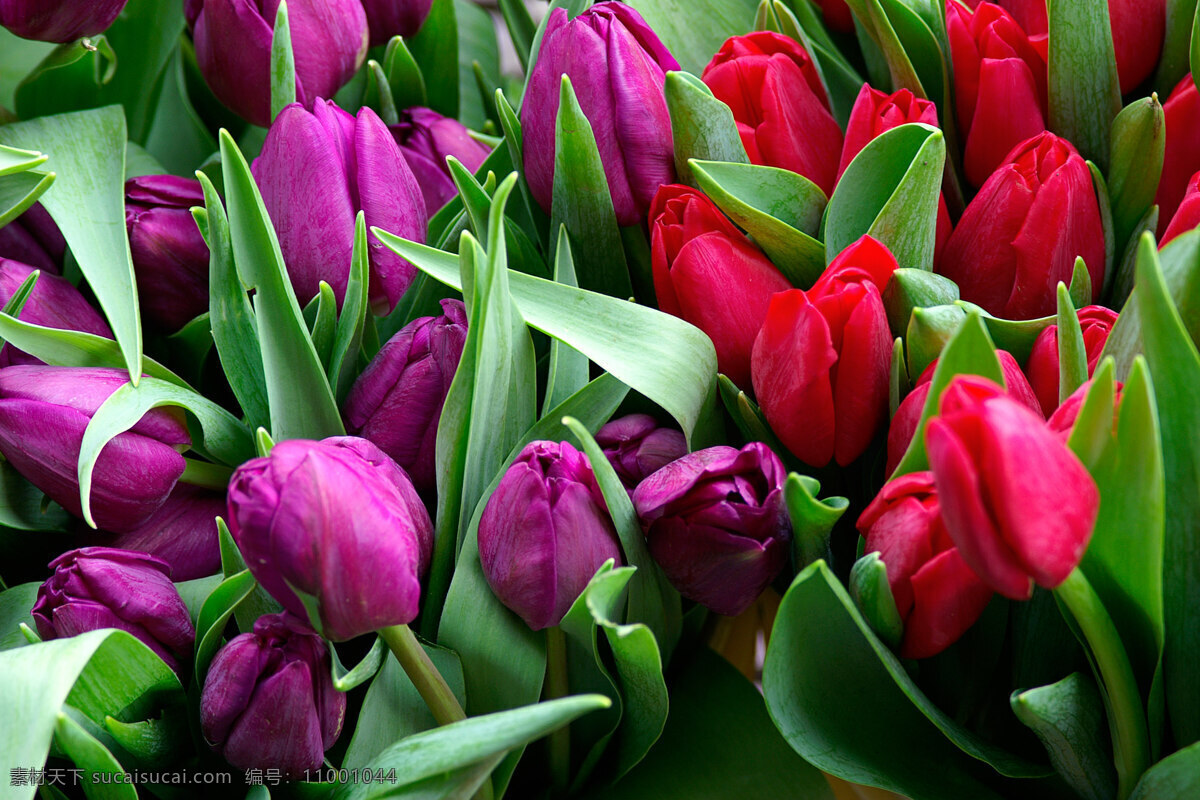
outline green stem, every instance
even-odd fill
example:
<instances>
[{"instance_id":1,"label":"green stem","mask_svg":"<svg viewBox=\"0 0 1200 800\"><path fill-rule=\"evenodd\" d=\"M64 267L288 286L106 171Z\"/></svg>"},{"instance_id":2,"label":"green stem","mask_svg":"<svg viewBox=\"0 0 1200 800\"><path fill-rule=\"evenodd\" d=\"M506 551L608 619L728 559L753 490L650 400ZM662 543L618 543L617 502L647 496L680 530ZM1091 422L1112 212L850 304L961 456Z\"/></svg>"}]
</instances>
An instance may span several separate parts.
<instances>
[{"instance_id":1,"label":"green stem","mask_svg":"<svg viewBox=\"0 0 1200 800\"><path fill-rule=\"evenodd\" d=\"M378 632L388 645L397 660L430 710L439 726L463 720L466 716L456 697L436 668L408 625L397 625L383 628Z\"/></svg>"},{"instance_id":2,"label":"green stem","mask_svg":"<svg viewBox=\"0 0 1200 800\"><path fill-rule=\"evenodd\" d=\"M1055 596L1070 612L1083 635L1091 654L1106 706L1118 778L1118 800L1125 800L1132 792L1142 774L1149 767L1149 737L1144 709L1135 677L1124 646L1111 618L1085 576L1077 567L1061 585L1054 589Z\"/></svg>"},{"instance_id":3,"label":"green stem","mask_svg":"<svg viewBox=\"0 0 1200 800\"><path fill-rule=\"evenodd\" d=\"M196 486L225 491L228 487L229 481L232 475L232 471L229 467L191 459L185 459L185 468L178 482Z\"/></svg>"},{"instance_id":4,"label":"green stem","mask_svg":"<svg viewBox=\"0 0 1200 800\"><path fill-rule=\"evenodd\" d=\"M569 695L565 633L560 627L555 626L547 629L547 658L546 699L558 699ZM557 795L564 793L568 786L570 774L570 745L569 726L565 725L550 733L548 740L551 777L553 791Z\"/></svg>"}]
</instances>

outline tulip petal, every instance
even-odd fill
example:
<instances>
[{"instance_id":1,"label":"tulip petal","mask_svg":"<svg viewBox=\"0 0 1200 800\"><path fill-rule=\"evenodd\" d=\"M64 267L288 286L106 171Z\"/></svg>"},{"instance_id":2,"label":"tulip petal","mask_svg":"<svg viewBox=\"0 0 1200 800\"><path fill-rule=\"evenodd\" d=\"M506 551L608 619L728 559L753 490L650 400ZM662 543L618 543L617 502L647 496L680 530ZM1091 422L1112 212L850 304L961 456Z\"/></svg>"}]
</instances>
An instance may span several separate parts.
<instances>
[{"instance_id":1,"label":"tulip petal","mask_svg":"<svg viewBox=\"0 0 1200 800\"><path fill-rule=\"evenodd\" d=\"M222 754L230 764L241 769L279 769L286 778L299 779L306 771L318 769L324 761L324 750L319 720L312 695L310 670L306 664L294 660L257 685L246 709L233 727L222 749Z\"/></svg>"},{"instance_id":2,"label":"tulip petal","mask_svg":"<svg viewBox=\"0 0 1200 800\"><path fill-rule=\"evenodd\" d=\"M209 87L220 101L253 124L264 126L271 124L270 91L270 47L274 31L251 0L207 0L195 23L194 37L197 61Z\"/></svg>"},{"instance_id":3,"label":"tulip petal","mask_svg":"<svg viewBox=\"0 0 1200 800\"><path fill-rule=\"evenodd\" d=\"M929 657L941 652L960 638L979 618L993 596L992 590L973 572L956 549L949 549L937 555L912 576L913 607L905 620L904 635L900 651L900 657L916 659Z\"/></svg>"},{"instance_id":4,"label":"tulip petal","mask_svg":"<svg viewBox=\"0 0 1200 800\"><path fill-rule=\"evenodd\" d=\"M834 452L837 463L842 466L848 465L863 453L886 418L892 343L886 315L881 298L874 284L865 284L867 292L851 313L844 330L833 387L835 421L834 428L835 441Z\"/></svg>"},{"instance_id":5,"label":"tulip petal","mask_svg":"<svg viewBox=\"0 0 1200 800\"><path fill-rule=\"evenodd\" d=\"M980 64L978 93L979 101L976 105L967 136L964 164L968 179L974 186L981 186L1014 148L1022 142L1046 130L1046 123L1041 110L1035 77L1026 62L1018 58L991 59L985 57Z\"/></svg>"}]
</instances>

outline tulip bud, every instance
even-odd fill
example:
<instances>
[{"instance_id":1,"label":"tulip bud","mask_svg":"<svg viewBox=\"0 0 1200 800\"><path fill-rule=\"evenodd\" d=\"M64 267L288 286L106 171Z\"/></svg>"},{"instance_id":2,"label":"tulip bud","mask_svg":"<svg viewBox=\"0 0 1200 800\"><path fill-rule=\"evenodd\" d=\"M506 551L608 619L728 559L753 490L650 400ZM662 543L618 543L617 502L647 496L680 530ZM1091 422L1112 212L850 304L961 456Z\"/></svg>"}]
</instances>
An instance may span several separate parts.
<instances>
[{"instance_id":1,"label":"tulip bud","mask_svg":"<svg viewBox=\"0 0 1200 800\"><path fill-rule=\"evenodd\" d=\"M828 98L816 67L805 48L793 39L771 31L759 31L728 39L705 68L701 77L715 97L731 107L745 149L752 163L788 169L809 179L829 197L834 187L843 140L841 129L830 113Z\"/></svg>"},{"instance_id":2,"label":"tulip bud","mask_svg":"<svg viewBox=\"0 0 1200 800\"><path fill-rule=\"evenodd\" d=\"M816 0L816 4L820 7L825 24L833 31L840 33L854 33L855 28L853 15L845 0Z\"/></svg>"},{"instance_id":3,"label":"tulip bud","mask_svg":"<svg viewBox=\"0 0 1200 800\"><path fill-rule=\"evenodd\" d=\"M67 43L83 37L99 34L110 26L126 5L127 0L0 0L0 25L23 38L56 43Z\"/></svg>"},{"instance_id":4,"label":"tulip bud","mask_svg":"<svg viewBox=\"0 0 1200 800\"><path fill-rule=\"evenodd\" d=\"M506 472L487 503L478 528L479 555L483 571L495 595L535 631L557 625L600 567L611 558L618 566L623 563L617 535L587 458L567 442L536 441L526 445Z\"/></svg>"},{"instance_id":5,"label":"tulip bud","mask_svg":"<svg viewBox=\"0 0 1200 800\"><path fill-rule=\"evenodd\" d=\"M932 102L915 97L911 91L903 89L890 95L875 89L864 83L852 109L848 122L837 175L838 180L855 157L875 138L887 131L908 123L921 123L937 128L939 124L936 106ZM951 231L952 226L944 196L939 194L936 235L935 256L940 252Z\"/></svg>"},{"instance_id":6,"label":"tulip bud","mask_svg":"<svg viewBox=\"0 0 1200 800\"><path fill-rule=\"evenodd\" d=\"M716 350L719 370L741 387L749 384L751 351L773 293L789 290L792 286L763 253L742 234L704 194L683 185L667 185L657 191L650 215L651 254L655 290L660 309L690 322L708 334Z\"/></svg>"},{"instance_id":7,"label":"tulip bud","mask_svg":"<svg viewBox=\"0 0 1200 800\"><path fill-rule=\"evenodd\" d=\"M55 573L39 587L32 614L42 640L69 637L104 628L115 628L128 632L146 644L175 671L188 660L196 635L188 611L171 579L169 565L147 554L106 547L88 547L64 553L48 565Z\"/></svg>"},{"instance_id":8,"label":"tulip bud","mask_svg":"<svg viewBox=\"0 0 1200 800\"><path fill-rule=\"evenodd\" d=\"M10 259L26 264L50 274L59 275L66 250L66 241L58 227L41 203L36 203L13 221L0 228L0 259Z\"/></svg>"},{"instance_id":9,"label":"tulip bud","mask_svg":"<svg viewBox=\"0 0 1200 800\"><path fill-rule=\"evenodd\" d=\"M751 368L754 390L763 412L780 441L805 464L822 467L833 458L844 467L862 454L887 415L892 341L880 293L897 264L885 245L866 235L837 256L816 284L807 292L795 289L774 295L753 349Z\"/></svg>"},{"instance_id":10,"label":"tulip bud","mask_svg":"<svg viewBox=\"0 0 1200 800\"><path fill-rule=\"evenodd\" d=\"M945 528L932 473L927 471L907 474L887 483L859 518L856 526L865 539L864 553L878 552L887 569L888 582L899 613L904 620L904 633L899 652L902 658L926 658L937 654L959 639L977 620L992 597L992 591L966 564Z\"/></svg>"},{"instance_id":11,"label":"tulip bud","mask_svg":"<svg viewBox=\"0 0 1200 800\"><path fill-rule=\"evenodd\" d=\"M1050 325L1040 333L1033 346L1026 367L1030 383L1037 398L1044 416L1049 417L1059 405L1059 371L1060 367L1057 334L1057 325ZM1115 312L1102 306L1088 306L1079 310L1078 317L1082 332L1086 355L1088 376L1093 375L1112 328L1119 315Z\"/></svg>"},{"instance_id":12,"label":"tulip bud","mask_svg":"<svg viewBox=\"0 0 1200 800\"><path fill-rule=\"evenodd\" d=\"M393 36L411 37L419 31L430 11L433 0L362 0L368 22L371 46L385 45Z\"/></svg>"},{"instance_id":13,"label":"tulip bud","mask_svg":"<svg viewBox=\"0 0 1200 800\"><path fill-rule=\"evenodd\" d=\"M1058 436L1064 443L1068 441L1088 394L1092 387L1094 381L1089 379L1071 394L1054 412L1047 421L1047 427ZM1123 393L1124 384L1117 380L1114 384L1113 423L1113 435L1117 433L1117 418Z\"/></svg>"},{"instance_id":14,"label":"tulip bud","mask_svg":"<svg viewBox=\"0 0 1200 800\"><path fill-rule=\"evenodd\" d=\"M441 300L443 314L438 317L422 317L408 324L383 346L352 387L345 402L344 413L348 432L371 441L405 469L418 493L428 495L436 489L435 456L437 429L445 399L459 363L467 336L467 313L461 300Z\"/></svg>"},{"instance_id":15,"label":"tulip bud","mask_svg":"<svg viewBox=\"0 0 1200 800\"><path fill-rule=\"evenodd\" d=\"M1070 143L1047 131L1021 144L988 179L970 204L947 242L936 270L959 284L962 299L976 304L1000 318L1019 320L1053 315L1056 308L1056 287L1059 282L1070 283L1076 257L1083 257L1091 279L1093 303L1099 299L1105 271L1104 233L1091 175L1086 163Z\"/></svg>"},{"instance_id":16,"label":"tulip bud","mask_svg":"<svg viewBox=\"0 0 1200 800\"><path fill-rule=\"evenodd\" d=\"M1160 250L1175 238L1200 226L1200 171L1193 175L1187 187L1186 193L1162 235L1159 245Z\"/></svg>"},{"instance_id":17,"label":"tulip bud","mask_svg":"<svg viewBox=\"0 0 1200 800\"><path fill-rule=\"evenodd\" d=\"M632 497L647 537L648 549L674 587L683 595L722 615L735 616L746 610L777 575L787 560L792 527L783 501L782 485L787 473L778 457L763 443L754 442L739 450L722 445L690 453L662 468L639 484Z\"/></svg>"},{"instance_id":18,"label":"tulip bud","mask_svg":"<svg viewBox=\"0 0 1200 800\"><path fill-rule=\"evenodd\" d=\"M433 529L428 514L404 472L374 444L356 437L336 437L320 441L288 440L275 445L269 455L242 464L231 477L228 499L228 524L251 572L264 589L293 614L310 620L326 638L339 642L389 626L407 624L418 615L420 596L420 578L432 554ZM301 592L315 604L316 618L309 616Z\"/></svg>"},{"instance_id":19,"label":"tulip bud","mask_svg":"<svg viewBox=\"0 0 1200 800\"><path fill-rule=\"evenodd\" d=\"M209 250L190 212L191 206L204 206L204 194L198 180L169 175L153 175L133 178L126 182L126 222L139 293L139 300L143 314L166 333L176 331L192 319L208 310Z\"/></svg>"},{"instance_id":20,"label":"tulip bud","mask_svg":"<svg viewBox=\"0 0 1200 800\"><path fill-rule=\"evenodd\" d=\"M193 30L197 63L210 89L222 103L251 123L265 127L271 123L271 76L270 57L275 19L281 0L189 0L184 11ZM332 98L363 64L368 44L367 18L360 0L291 0L288 4L289 26L294 55L296 99L305 107L310 109L318 98Z\"/></svg>"},{"instance_id":21,"label":"tulip bud","mask_svg":"<svg viewBox=\"0 0 1200 800\"><path fill-rule=\"evenodd\" d=\"M888 433L886 471L889 476L893 473L907 451L916 432L931 386L931 381L937 365L936 359L922 372L913 388L900 404L891 421ZM1033 388L1013 356L1004 350L997 350L996 355L1001 367L1007 393L1022 405L1041 415L1041 407Z\"/></svg>"},{"instance_id":22,"label":"tulip bud","mask_svg":"<svg viewBox=\"0 0 1200 800\"><path fill-rule=\"evenodd\" d=\"M271 125L261 154L251 168L279 238L281 249L298 300L303 304L318 294L320 281L327 281L341 306L349 278L357 211L365 211L366 228L379 227L409 240L424 242L427 223L425 203L418 183L386 126L370 108L363 107L354 118L330 101L318 101L311 113L295 103L285 108ZM415 278L415 267L370 236L370 305L381 316L390 312Z\"/></svg>"},{"instance_id":23,"label":"tulip bud","mask_svg":"<svg viewBox=\"0 0 1200 800\"><path fill-rule=\"evenodd\" d=\"M665 72L681 68L636 9L619 2L599 2L570 20L566 9L554 8L550 13L522 106L523 146L526 177L534 198L548 214L552 207L556 128L562 74L569 76L581 109L594 131L618 223L625 226L641 223L659 186L675 180L672 130L664 93Z\"/></svg>"},{"instance_id":24,"label":"tulip bud","mask_svg":"<svg viewBox=\"0 0 1200 800\"><path fill-rule=\"evenodd\" d=\"M111 331L101 316L69 281L54 274L41 273L17 318L31 324L65 330L76 330L112 339ZM0 306L8 302L35 267L0 257ZM6 343L0 353L0 367L27 364L39 364L43 362Z\"/></svg>"},{"instance_id":25,"label":"tulip bud","mask_svg":"<svg viewBox=\"0 0 1200 800\"><path fill-rule=\"evenodd\" d=\"M276 769L287 779L296 780L323 766L325 751L335 743L342 728L346 710L346 695L336 690L332 680L330 655L322 640L285 612L260 617L254 624L253 632L237 635L218 652L211 662L200 698L200 723L205 739L233 766L240 769Z\"/></svg>"},{"instance_id":26,"label":"tulip bud","mask_svg":"<svg viewBox=\"0 0 1200 800\"><path fill-rule=\"evenodd\" d=\"M457 120L440 114L428 108L414 107L400 113L400 122L388 127L414 174L423 194L427 213L431 217L457 193L446 158L453 155L472 174L480 168L490 153L490 149L470 136L468 129Z\"/></svg>"},{"instance_id":27,"label":"tulip bud","mask_svg":"<svg viewBox=\"0 0 1200 800\"><path fill-rule=\"evenodd\" d=\"M1165 239L1165 232L1187 193L1190 178L1200 169L1200 94L1191 74L1187 74L1174 89L1163 106L1166 134L1163 168L1155 199L1160 209L1158 228L1159 239Z\"/></svg>"},{"instance_id":28,"label":"tulip bud","mask_svg":"<svg viewBox=\"0 0 1200 800\"><path fill-rule=\"evenodd\" d=\"M686 455L688 451L685 437L680 431L670 428L660 427L654 418L645 414L631 414L609 422L600 428L595 438L622 483L631 493L641 481L667 464Z\"/></svg>"},{"instance_id":29,"label":"tulip bud","mask_svg":"<svg viewBox=\"0 0 1200 800\"><path fill-rule=\"evenodd\" d=\"M82 516L77 464L84 433L93 414L108 397L129 380L125 370L22 365L0 369L0 453L29 481L72 514ZM98 528L122 533L142 525L166 500L186 466L180 452L191 444L183 414L177 409L164 407L150 410L129 430L116 436L103 448L95 465L91 490L91 511Z\"/></svg>"},{"instance_id":30,"label":"tulip bud","mask_svg":"<svg viewBox=\"0 0 1200 800\"><path fill-rule=\"evenodd\" d=\"M972 185L981 186L1015 146L1046 129L1047 90L1047 66L1044 52L1038 53L1027 34L1005 10L993 3L983 2L973 13L955 2L946 2L946 19L954 71L954 88L958 122L966 142L964 158L966 175Z\"/></svg>"},{"instance_id":31,"label":"tulip bud","mask_svg":"<svg viewBox=\"0 0 1200 800\"><path fill-rule=\"evenodd\" d=\"M1091 536L1099 506L1099 489L1080 461L1038 416L1007 395L998 385L977 376L957 376L942 395L939 414L929 422L925 439L946 528L964 560L993 590L1013 599L1029 599L1034 583L1051 589L1063 582L1080 562Z\"/></svg>"},{"instance_id":32,"label":"tulip bud","mask_svg":"<svg viewBox=\"0 0 1200 800\"><path fill-rule=\"evenodd\" d=\"M225 515L226 501L224 494L179 483L171 493L162 507L141 525L131 530L107 539L111 545L120 549L147 553L167 563L175 581L185 581L205 577L219 572L221 567L220 549L216 517Z\"/></svg>"}]
</instances>

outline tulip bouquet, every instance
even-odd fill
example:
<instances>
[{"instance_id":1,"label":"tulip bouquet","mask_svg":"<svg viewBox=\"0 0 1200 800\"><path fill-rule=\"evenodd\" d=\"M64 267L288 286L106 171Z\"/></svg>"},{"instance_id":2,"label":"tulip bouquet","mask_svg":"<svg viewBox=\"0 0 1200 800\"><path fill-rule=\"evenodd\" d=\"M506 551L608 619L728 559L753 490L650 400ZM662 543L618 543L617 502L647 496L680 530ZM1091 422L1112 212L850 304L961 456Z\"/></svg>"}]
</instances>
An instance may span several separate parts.
<instances>
[{"instance_id":1,"label":"tulip bouquet","mask_svg":"<svg viewBox=\"0 0 1200 800\"><path fill-rule=\"evenodd\" d=\"M543 5L460 0L0 0L0 762L0 798L662 798L1051 798L1178 800L1200 797L1200 13L1195 0L560 0Z\"/></svg>"}]
</instances>

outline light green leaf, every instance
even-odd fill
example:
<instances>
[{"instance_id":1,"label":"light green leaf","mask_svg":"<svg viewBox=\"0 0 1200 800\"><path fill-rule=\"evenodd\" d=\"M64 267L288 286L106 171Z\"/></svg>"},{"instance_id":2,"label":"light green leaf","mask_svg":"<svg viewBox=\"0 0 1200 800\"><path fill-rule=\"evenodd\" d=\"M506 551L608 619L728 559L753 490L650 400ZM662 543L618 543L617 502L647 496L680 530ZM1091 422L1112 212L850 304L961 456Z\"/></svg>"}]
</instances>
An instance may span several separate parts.
<instances>
[{"instance_id":1,"label":"light green leaf","mask_svg":"<svg viewBox=\"0 0 1200 800\"><path fill-rule=\"evenodd\" d=\"M829 559L829 540L834 524L842 517L849 505L848 499L843 497L829 497L819 501L820 484L816 479L792 472L788 476L784 485L784 498L793 529L793 559L797 568L802 568L820 559Z\"/></svg>"},{"instance_id":2,"label":"light green leaf","mask_svg":"<svg viewBox=\"0 0 1200 800\"><path fill-rule=\"evenodd\" d=\"M1107 169L1109 156L1111 125L1121 109L1121 99L1107 3L1081 3L1070 0L1048 0L1049 46L1048 70L1049 76L1049 127L1056 133L1070 140L1086 158Z\"/></svg>"},{"instance_id":3,"label":"light green leaf","mask_svg":"<svg viewBox=\"0 0 1200 800\"><path fill-rule=\"evenodd\" d=\"M549 412L587 384L589 375L589 362L586 356L557 339L552 339L550 345L549 364L543 408L543 415ZM560 227L558 235L554 277L556 283L574 287L578 285L568 236L565 227Z\"/></svg>"},{"instance_id":4,"label":"light green leaf","mask_svg":"<svg viewBox=\"0 0 1200 800\"><path fill-rule=\"evenodd\" d=\"M408 50L419 67L425 83L429 107L449 117L457 118L459 111L459 50L455 0L433 0L429 13L419 32L408 41Z\"/></svg>"},{"instance_id":5,"label":"light green leaf","mask_svg":"<svg viewBox=\"0 0 1200 800\"><path fill-rule=\"evenodd\" d=\"M280 0L275 17L270 54L271 68L271 118L274 119L287 105L296 102L297 92L296 85L295 62L292 46L291 33L286 0Z\"/></svg>"},{"instance_id":6,"label":"light green leaf","mask_svg":"<svg viewBox=\"0 0 1200 800\"><path fill-rule=\"evenodd\" d=\"M1196 13L1197 0L1166 0L1166 21L1162 52L1153 82L1154 90L1162 97L1167 97L1185 75L1189 73L1190 46Z\"/></svg>"},{"instance_id":7,"label":"light green leaf","mask_svg":"<svg viewBox=\"0 0 1200 800\"><path fill-rule=\"evenodd\" d=\"M1052 764L1060 776L1085 800L1110 800L1116 795L1116 782L1112 762L1107 753L1108 743L1104 735L1106 724L1101 696L1090 679L1077 671L1055 684L1013 693L1011 703L1015 715L1036 733L1046 749Z\"/></svg>"},{"instance_id":8,"label":"light green leaf","mask_svg":"<svg viewBox=\"0 0 1200 800\"><path fill-rule=\"evenodd\" d=\"M384 57L383 66L384 74L391 92L394 108L401 109L428 105L425 82L419 67L401 37L396 36L389 41Z\"/></svg>"},{"instance_id":9,"label":"light green leaf","mask_svg":"<svg viewBox=\"0 0 1200 800\"><path fill-rule=\"evenodd\" d=\"M205 600L196 623L196 634L195 674L197 684L202 686L210 663L223 644L223 635L226 624L240 603L248 598L258 584L248 570L243 570L224 580Z\"/></svg>"},{"instance_id":10,"label":"light green leaf","mask_svg":"<svg viewBox=\"0 0 1200 800\"><path fill-rule=\"evenodd\" d=\"M1057 335L1059 366L1059 403L1063 402L1088 379L1087 354L1079 319L1066 286L1059 281L1057 289Z\"/></svg>"},{"instance_id":11,"label":"light green leaf","mask_svg":"<svg viewBox=\"0 0 1200 800\"><path fill-rule=\"evenodd\" d=\"M350 273L343 307L338 319L327 373L330 384L339 403L345 399L355 378L358 356L361 349L369 303L368 293L369 283L369 254L364 212L359 211L356 219L355 236Z\"/></svg>"},{"instance_id":12,"label":"light green leaf","mask_svg":"<svg viewBox=\"0 0 1200 800\"><path fill-rule=\"evenodd\" d=\"M749 160L741 140L736 121L728 105L716 99L711 90L699 79L690 73L678 71L667 71L664 91L672 128L675 165L678 181L697 187L690 163L691 159L748 164Z\"/></svg>"},{"instance_id":13,"label":"light green leaf","mask_svg":"<svg viewBox=\"0 0 1200 800\"><path fill-rule=\"evenodd\" d=\"M1123 252L1134 234L1139 222L1152 207L1162 171L1166 140L1164 112L1157 96L1137 99L1124 108L1113 120L1107 181L1112 208L1115 247L1118 252Z\"/></svg>"},{"instance_id":14,"label":"light green leaf","mask_svg":"<svg viewBox=\"0 0 1200 800\"><path fill-rule=\"evenodd\" d=\"M651 29L656 33L685 71L698 75L728 36L750 31L758 0L632 0L628 4L640 12Z\"/></svg>"},{"instance_id":15,"label":"light green leaf","mask_svg":"<svg viewBox=\"0 0 1200 800\"><path fill-rule=\"evenodd\" d=\"M878 552L872 552L858 559L851 570L848 583L849 592L855 606L876 635L893 651L898 649L903 637L904 623L897 608L887 577L887 569Z\"/></svg>"},{"instance_id":16,"label":"light green leaf","mask_svg":"<svg viewBox=\"0 0 1200 800\"><path fill-rule=\"evenodd\" d=\"M55 728L54 742L76 766L83 770L81 783L85 796L91 800L137 800L138 794L134 784L118 783L112 780L101 783L97 776L104 773L109 776L126 771L108 749L69 714L72 709L66 708L58 713Z\"/></svg>"}]
</instances>

